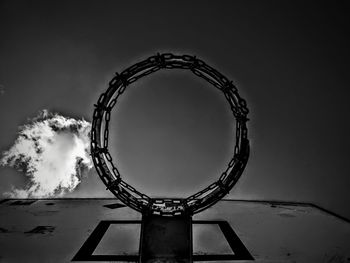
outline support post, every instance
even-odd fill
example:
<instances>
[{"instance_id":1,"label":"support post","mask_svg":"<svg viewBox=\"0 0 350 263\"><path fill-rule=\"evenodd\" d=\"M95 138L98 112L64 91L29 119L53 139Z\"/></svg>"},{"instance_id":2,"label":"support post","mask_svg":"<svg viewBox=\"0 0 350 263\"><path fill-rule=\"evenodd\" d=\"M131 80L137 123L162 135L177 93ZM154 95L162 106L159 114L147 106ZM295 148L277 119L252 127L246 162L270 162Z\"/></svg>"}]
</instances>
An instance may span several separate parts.
<instances>
[{"instance_id":1,"label":"support post","mask_svg":"<svg viewBox=\"0 0 350 263\"><path fill-rule=\"evenodd\" d=\"M139 262L144 263L173 263L177 262L186 263L192 263L192 217L190 216L169 217L154 215L147 215L143 214L142 219L140 243L140 258Z\"/></svg>"}]
</instances>

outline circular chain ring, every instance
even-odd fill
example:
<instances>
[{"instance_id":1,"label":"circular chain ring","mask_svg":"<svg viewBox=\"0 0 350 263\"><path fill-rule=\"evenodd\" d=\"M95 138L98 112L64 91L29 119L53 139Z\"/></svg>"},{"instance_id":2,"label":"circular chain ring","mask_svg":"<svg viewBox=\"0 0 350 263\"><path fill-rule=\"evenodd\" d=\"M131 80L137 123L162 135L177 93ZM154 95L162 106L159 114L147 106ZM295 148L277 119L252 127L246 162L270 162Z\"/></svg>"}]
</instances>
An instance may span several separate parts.
<instances>
[{"instance_id":1,"label":"circular chain ring","mask_svg":"<svg viewBox=\"0 0 350 263\"><path fill-rule=\"evenodd\" d=\"M246 165L249 155L249 141L247 135L247 126L246 126L248 110L245 100L240 97L236 87L223 75L213 68L194 56L186 55L176 55L169 53L159 54L159 53L133 65L118 74L109 82L109 86L106 92L101 94L95 107L92 124L91 137L91 155L98 174L109 190L120 200L128 206L142 213L148 213L165 216L180 216L185 214L190 215L200 212L215 204L229 192L239 179ZM182 69L189 70L198 76L202 78L224 93L226 99L236 120L236 140L233 157L230 161L226 169L217 180L204 189L186 198L152 198L138 191L133 187L122 180L121 176L117 168L112 161L112 157L108 150L109 123L112 109L115 105L119 97L125 90L127 86L141 78L163 69Z\"/></svg>"}]
</instances>

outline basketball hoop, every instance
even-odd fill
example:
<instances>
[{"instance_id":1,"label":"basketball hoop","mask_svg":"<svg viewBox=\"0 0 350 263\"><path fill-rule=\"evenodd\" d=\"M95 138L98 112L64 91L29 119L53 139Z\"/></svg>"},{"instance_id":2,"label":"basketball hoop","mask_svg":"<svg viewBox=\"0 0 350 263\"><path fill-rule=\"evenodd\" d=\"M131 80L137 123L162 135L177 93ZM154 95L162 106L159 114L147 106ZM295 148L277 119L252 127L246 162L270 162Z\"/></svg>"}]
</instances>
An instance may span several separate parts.
<instances>
[{"instance_id":1,"label":"basketball hoop","mask_svg":"<svg viewBox=\"0 0 350 263\"><path fill-rule=\"evenodd\" d=\"M113 194L126 205L144 214L148 214L166 216L171 216L192 215L202 211L213 205L226 195L236 183L240 177L247 163L249 155L249 141L247 135L247 119L248 109L245 100L240 97L236 87L226 77L203 61L194 56L184 55L176 55L168 53L152 56L131 66L115 76L109 83L109 87L105 92L101 94L95 106L93 117L91 135L91 154L97 172L104 183ZM108 149L109 135L109 123L111 115L111 111L120 97L128 86L141 78L154 73L160 70L170 70L177 69L189 70L197 76L205 80L221 91L222 91L229 104L234 117L236 121L236 140L233 156L224 172L219 176L217 180L204 189L186 198L152 198L136 189L122 180L122 177L113 161Z\"/></svg>"}]
</instances>

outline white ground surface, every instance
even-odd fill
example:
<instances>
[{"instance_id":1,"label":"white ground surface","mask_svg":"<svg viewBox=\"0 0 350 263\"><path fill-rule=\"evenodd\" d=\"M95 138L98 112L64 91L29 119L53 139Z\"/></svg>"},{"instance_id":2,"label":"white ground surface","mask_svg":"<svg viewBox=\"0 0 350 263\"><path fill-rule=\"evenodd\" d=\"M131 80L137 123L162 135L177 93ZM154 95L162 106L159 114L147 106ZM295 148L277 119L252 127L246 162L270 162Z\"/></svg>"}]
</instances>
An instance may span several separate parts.
<instances>
[{"instance_id":1,"label":"white ground surface","mask_svg":"<svg viewBox=\"0 0 350 263\"><path fill-rule=\"evenodd\" d=\"M268 203L260 203L237 201L221 201L213 207L199 214L194 216L194 220L227 220L236 233L257 262L288 262L343 263L350 262L350 224L340 219L313 207L307 206L281 205L272 205ZM141 220L141 215L127 207L112 209L107 208L102 205L117 203L117 200L99 199L90 200L76 199L74 200L39 200L30 205L10 205L16 200L9 200L0 204L0 262L69 262L77 252L101 220ZM113 225L108 230L93 254L138 254L138 249L140 227L136 225ZM224 237L216 225L198 225L193 228L194 253L231 253ZM51 226L43 233L26 233L38 226Z\"/></svg>"}]
</instances>

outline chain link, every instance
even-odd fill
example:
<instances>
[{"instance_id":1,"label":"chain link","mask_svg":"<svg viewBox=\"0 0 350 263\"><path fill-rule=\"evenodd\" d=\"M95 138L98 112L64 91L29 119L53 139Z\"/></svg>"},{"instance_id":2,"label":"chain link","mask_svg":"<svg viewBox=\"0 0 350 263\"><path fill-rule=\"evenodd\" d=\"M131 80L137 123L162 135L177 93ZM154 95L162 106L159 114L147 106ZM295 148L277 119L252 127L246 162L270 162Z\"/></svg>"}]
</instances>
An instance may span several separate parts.
<instances>
[{"instance_id":1,"label":"chain link","mask_svg":"<svg viewBox=\"0 0 350 263\"><path fill-rule=\"evenodd\" d=\"M113 77L106 92L101 94L95 106L93 117L91 135L91 154L97 173L110 191L126 205L142 213L148 213L166 216L177 216L185 214L193 214L204 210L216 203L228 193L236 183L240 177L246 165L249 155L249 147L248 132L246 124L248 120L247 115L249 111L245 100L239 96L236 86L223 75L219 72L194 56L186 55L176 55L169 53L159 54L159 53L133 65ZM118 170L113 163L113 159L108 149L109 123L112 109L117 103L119 96L123 94L127 86L141 78L161 70L168 70L171 69L180 69L189 70L198 77L202 78L224 93L225 97L236 120L236 143L234 149L234 154L226 169L221 175L219 179L202 190L186 198L182 199L158 198L154 199L138 191L133 187L122 180Z\"/></svg>"}]
</instances>

